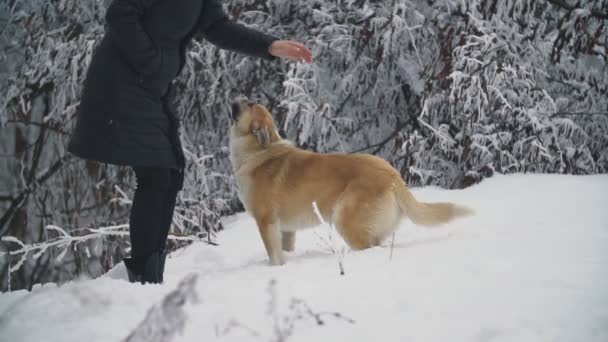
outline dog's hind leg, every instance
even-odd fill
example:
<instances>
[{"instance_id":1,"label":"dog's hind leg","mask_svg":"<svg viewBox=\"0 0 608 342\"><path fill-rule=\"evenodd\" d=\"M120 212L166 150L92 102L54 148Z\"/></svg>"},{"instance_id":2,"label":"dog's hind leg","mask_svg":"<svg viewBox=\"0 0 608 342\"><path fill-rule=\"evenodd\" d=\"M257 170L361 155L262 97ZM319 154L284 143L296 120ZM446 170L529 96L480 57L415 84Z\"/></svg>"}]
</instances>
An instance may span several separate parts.
<instances>
[{"instance_id":1,"label":"dog's hind leg","mask_svg":"<svg viewBox=\"0 0 608 342\"><path fill-rule=\"evenodd\" d=\"M335 209L334 220L336 229L352 250L362 250L373 246L373 238L370 233L370 228L366 210L362 210L361 202L354 196L345 193L339 201Z\"/></svg>"},{"instance_id":2,"label":"dog's hind leg","mask_svg":"<svg viewBox=\"0 0 608 342\"><path fill-rule=\"evenodd\" d=\"M386 193L378 197L375 210L370 213L370 224L374 229L371 230L374 240L374 245L380 245L385 239L393 234L397 230L402 219L402 214L394 194L391 192L386 192Z\"/></svg>"},{"instance_id":3,"label":"dog's hind leg","mask_svg":"<svg viewBox=\"0 0 608 342\"><path fill-rule=\"evenodd\" d=\"M337 230L352 249L358 250L380 245L383 240L397 229L401 214L393 193L388 191L373 192L367 191L366 187L359 187L354 186L346 190L336 207L336 215L335 220Z\"/></svg>"},{"instance_id":4,"label":"dog's hind leg","mask_svg":"<svg viewBox=\"0 0 608 342\"><path fill-rule=\"evenodd\" d=\"M337 230L352 250L360 250L372 247L374 244L373 238L369 233L369 227L365 221L362 222L344 215L341 219L336 222L336 226Z\"/></svg>"},{"instance_id":5,"label":"dog's hind leg","mask_svg":"<svg viewBox=\"0 0 608 342\"><path fill-rule=\"evenodd\" d=\"M282 232L282 250L290 252L294 251L295 247L295 232Z\"/></svg>"}]
</instances>

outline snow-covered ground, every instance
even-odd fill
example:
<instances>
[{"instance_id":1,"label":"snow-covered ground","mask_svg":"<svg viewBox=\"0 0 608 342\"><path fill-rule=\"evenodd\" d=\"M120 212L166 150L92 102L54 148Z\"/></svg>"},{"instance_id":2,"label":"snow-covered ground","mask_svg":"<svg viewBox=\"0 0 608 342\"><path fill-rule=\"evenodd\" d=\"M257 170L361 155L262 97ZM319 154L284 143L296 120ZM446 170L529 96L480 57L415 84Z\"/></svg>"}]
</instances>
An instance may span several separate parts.
<instances>
[{"instance_id":1,"label":"snow-covered ground","mask_svg":"<svg viewBox=\"0 0 608 342\"><path fill-rule=\"evenodd\" d=\"M194 289L198 302L188 301L184 307L185 315L171 314L169 318L184 323L183 333L175 336L174 341L446 341L608 341L608 176L513 175L495 177L466 190L448 191L432 188L413 190L420 201L450 200L473 207L478 214L431 231L405 222L395 238L391 259L390 240L385 246L359 252L347 252L343 261L345 275L340 275L337 255L332 253L328 241L330 228L322 227L298 234L295 253L289 253L287 265L279 267L267 266L265 252L252 219L246 213L226 219L228 229L219 235L220 248L198 243L172 254L167 262L165 284L141 286L124 281L124 270L120 265L100 279L83 279L59 286L51 284L32 290L0 294L0 341L121 341L144 320L150 307L161 302L188 274L199 274ZM306 306L319 315L322 325L306 311ZM149 332L161 326L157 320L149 328Z\"/></svg>"}]
</instances>

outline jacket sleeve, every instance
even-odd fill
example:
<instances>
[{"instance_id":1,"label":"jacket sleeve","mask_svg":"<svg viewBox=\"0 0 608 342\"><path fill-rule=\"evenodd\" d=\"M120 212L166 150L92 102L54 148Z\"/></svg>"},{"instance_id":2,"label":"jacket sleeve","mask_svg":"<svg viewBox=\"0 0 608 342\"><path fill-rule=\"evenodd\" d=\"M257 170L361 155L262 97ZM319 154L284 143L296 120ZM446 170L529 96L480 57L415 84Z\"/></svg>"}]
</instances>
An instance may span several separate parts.
<instances>
[{"instance_id":1,"label":"jacket sleeve","mask_svg":"<svg viewBox=\"0 0 608 342\"><path fill-rule=\"evenodd\" d=\"M221 3L217 0L206 0L198 27L198 31L202 33L205 39L217 46L223 49L234 51L248 55L263 58L268 60L272 60L276 58L269 53L269 47L277 38L254 29L249 28L241 24L231 21L223 10Z\"/></svg>"},{"instance_id":2,"label":"jacket sleeve","mask_svg":"<svg viewBox=\"0 0 608 342\"><path fill-rule=\"evenodd\" d=\"M144 29L142 23L142 18L145 10L157 0L113 0L106 13L107 34L120 53L133 68L138 72L144 75L149 75L155 73L160 68L161 60L160 52L157 47Z\"/></svg>"}]
</instances>

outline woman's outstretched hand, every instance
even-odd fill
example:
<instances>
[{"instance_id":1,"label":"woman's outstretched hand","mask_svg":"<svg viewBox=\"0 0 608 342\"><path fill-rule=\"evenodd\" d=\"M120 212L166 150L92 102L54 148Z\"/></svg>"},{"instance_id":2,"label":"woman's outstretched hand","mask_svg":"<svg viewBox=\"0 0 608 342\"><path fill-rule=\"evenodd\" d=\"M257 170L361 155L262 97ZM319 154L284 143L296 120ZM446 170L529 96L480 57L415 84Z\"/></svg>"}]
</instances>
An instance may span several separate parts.
<instances>
[{"instance_id":1,"label":"woman's outstretched hand","mask_svg":"<svg viewBox=\"0 0 608 342\"><path fill-rule=\"evenodd\" d=\"M285 57L293 59L301 62L312 63L312 52L306 47L302 44L294 41L284 40L275 40L269 48L269 53L274 56L279 57Z\"/></svg>"}]
</instances>

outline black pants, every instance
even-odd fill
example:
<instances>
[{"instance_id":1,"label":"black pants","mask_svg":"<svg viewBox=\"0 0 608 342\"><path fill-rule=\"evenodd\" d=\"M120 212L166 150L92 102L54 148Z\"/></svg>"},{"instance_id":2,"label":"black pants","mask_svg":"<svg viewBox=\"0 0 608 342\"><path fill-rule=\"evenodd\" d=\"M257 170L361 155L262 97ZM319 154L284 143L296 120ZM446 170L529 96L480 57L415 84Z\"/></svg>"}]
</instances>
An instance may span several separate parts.
<instances>
[{"instance_id":1,"label":"black pants","mask_svg":"<svg viewBox=\"0 0 608 342\"><path fill-rule=\"evenodd\" d=\"M135 259L142 259L164 249L172 220L177 194L181 188L183 180L183 174L181 170L164 168L151 168L133 167L137 180L137 185L130 214L130 227L131 257Z\"/></svg>"}]
</instances>

